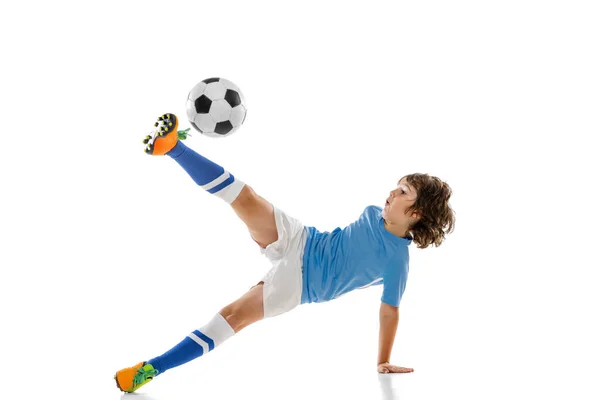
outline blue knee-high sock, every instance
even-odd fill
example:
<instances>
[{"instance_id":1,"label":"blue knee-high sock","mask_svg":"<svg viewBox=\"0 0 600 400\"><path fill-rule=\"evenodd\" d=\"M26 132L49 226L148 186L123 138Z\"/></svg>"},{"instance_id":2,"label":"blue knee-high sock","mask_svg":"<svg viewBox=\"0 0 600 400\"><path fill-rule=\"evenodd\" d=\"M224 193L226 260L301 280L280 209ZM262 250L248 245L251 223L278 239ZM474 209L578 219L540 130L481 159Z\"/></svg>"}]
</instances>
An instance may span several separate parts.
<instances>
[{"instance_id":1,"label":"blue knee-high sock","mask_svg":"<svg viewBox=\"0 0 600 400\"><path fill-rule=\"evenodd\" d=\"M235 334L233 329L221 314L217 313L208 324L201 328L192 332L177 345L160 356L148 360L147 363L152 365L158 371L158 375L170 369L186 363L207 353Z\"/></svg>"},{"instance_id":2,"label":"blue knee-high sock","mask_svg":"<svg viewBox=\"0 0 600 400\"><path fill-rule=\"evenodd\" d=\"M236 178L222 167L202 156L186 146L179 140L176 145L166 154L174 159L190 176L197 184L210 193L214 194L230 204L237 198L245 183Z\"/></svg>"}]
</instances>

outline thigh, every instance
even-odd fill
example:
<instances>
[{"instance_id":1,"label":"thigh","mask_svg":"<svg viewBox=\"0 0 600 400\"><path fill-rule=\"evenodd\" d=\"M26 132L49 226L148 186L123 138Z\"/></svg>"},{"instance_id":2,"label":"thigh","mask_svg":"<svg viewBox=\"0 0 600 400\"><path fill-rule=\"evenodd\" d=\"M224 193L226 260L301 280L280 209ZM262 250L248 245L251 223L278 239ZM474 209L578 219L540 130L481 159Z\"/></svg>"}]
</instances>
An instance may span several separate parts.
<instances>
[{"instance_id":1,"label":"thigh","mask_svg":"<svg viewBox=\"0 0 600 400\"><path fill-rule=\"evenodd\" d=\"M246 184L236 199L230 204L238 216L246 225L253 239L263 248L276 241L278 238L277 228L275 220L273 205L255 192L250 186Z\"/></svg>"}]
</instances>

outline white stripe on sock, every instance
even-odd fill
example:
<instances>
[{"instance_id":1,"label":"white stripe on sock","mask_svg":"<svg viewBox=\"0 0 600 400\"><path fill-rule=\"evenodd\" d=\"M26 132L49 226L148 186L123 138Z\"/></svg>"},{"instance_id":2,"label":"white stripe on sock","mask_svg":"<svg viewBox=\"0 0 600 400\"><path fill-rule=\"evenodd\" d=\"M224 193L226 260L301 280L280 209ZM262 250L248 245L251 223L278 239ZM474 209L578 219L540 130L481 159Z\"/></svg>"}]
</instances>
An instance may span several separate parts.
<instances>
[{"instance_id":1,"label":"white stripe on sock","mask_svg":"<svg viewBox=\"0 0 600 400\"><path fill-rule=\"evenodd\" d=\"M206 184L201 186L204 190L209 190L220 184L226 180L230 177L230 175L228 171L224 171L224 173L212 181Z\"/></svg>"},{"instance_id":2,"label":"white stripe on sock","mask_svg":"<svg viewBox=\"0 0 600 400\"><path fill-rule=\"evenodd\" d=\"M188 336L203 348L203 354L205 354L209 352L209 345L203 340L192 332Z\"/></svg>"},{"instance_id":3,"label":"white stripe on sock","mask_svg":"<svg viewBox=\"0 0 600 400\"><path fill-rule=\"evenodd\" d=\"M216 313L210 321L204 326L199 329L198 330L213 340L215 348L231 337L235 335L235 332L224 317L220 313Z\"/></svg>"},{"instance_id":4,"label":"white stripe on sock","mask_svg":"<svg viewBox=\"0 0 600 400\"><path fill-rule=\"evenodd\" d=\"M245 184L243 181L234 178L233 182L219 191L213 194L219 197L225 201L230 204L238 197Z\"/></svg>"}]
</instances>

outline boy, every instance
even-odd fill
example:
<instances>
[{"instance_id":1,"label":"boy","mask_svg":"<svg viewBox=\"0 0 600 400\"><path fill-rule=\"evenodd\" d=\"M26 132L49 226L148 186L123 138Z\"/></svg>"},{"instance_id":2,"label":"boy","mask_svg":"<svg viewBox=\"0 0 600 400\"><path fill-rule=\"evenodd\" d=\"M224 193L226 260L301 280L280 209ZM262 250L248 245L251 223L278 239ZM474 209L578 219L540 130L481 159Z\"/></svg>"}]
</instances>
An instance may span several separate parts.
<instances>
[{"instance_id":1,"label":"boy","mask_svg":"<svg viewBox=\"0 0 600 400\"><path fill-rule=\"evenodd\" d=\"M246 225L252 238L260 246L260 250L274 265L259 282L237 300L221 309L207 324L191 333L175 346L162 355L118 371L114 377L118 388L125 392L133 392L160 374L209 352L246 327L264 318L273 317L291 310L300 304L329 301L353 290L374 285L384 285L381 299L378 373L395 373L412 372L413 368L404 368L390 364L389 360L398 323L398 307L405 287L409 265L408 247L413 240L421 248L441 245L446 233L453 231L455 216L448 203L452 192L448 185L438 178L423 174L414 174L403 177L391 192L383 208L375 206L366 207L359 219L343 229L337 228L331 232L321 232L313 227L307 227L282 211L260 196L248 185L236 178L222 167L198 154L183 144L178 137L178 118L171 113L159 117L154 134L146 136L146 153L153 155L168 155L178 163L199 186L227 202Z\"/></svg>"}]
</instances>

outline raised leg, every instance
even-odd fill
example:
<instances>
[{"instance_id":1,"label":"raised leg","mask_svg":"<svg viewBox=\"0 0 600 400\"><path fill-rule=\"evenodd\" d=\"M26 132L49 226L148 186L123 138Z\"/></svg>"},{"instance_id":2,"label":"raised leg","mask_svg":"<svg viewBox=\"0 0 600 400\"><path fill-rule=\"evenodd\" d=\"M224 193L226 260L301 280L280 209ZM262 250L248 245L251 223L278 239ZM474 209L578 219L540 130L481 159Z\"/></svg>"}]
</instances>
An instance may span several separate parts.
<instances>
[{"instance_id":1,"label":"raised leg","mask_svg":"<svg viewBox=\"0 0 600 400\"><path fill-rule=\"evenodd\" d=\"M245 184L239 195L231 204L231 206L238 216L246 225L252 238L263 248L277 240L278 236L274 213L273 205L255 192L249 185Z\"/></svg>"},{"instance_id":2,"label":"raised leg","mask_svg":"<svg viewBox=\"0 0 600 400\"><path fill-rule=\"evenodd\" d=\"M199 154L178 140L169 151L164 153L172 158L187 172L197 185L231 205L235 212L247 226L253 239L264 248L278 239L273 206L263 198L255 193L253 189L219 165ZM158 144L153 147L157 148Z\"/></svg>"}]
</instances>

